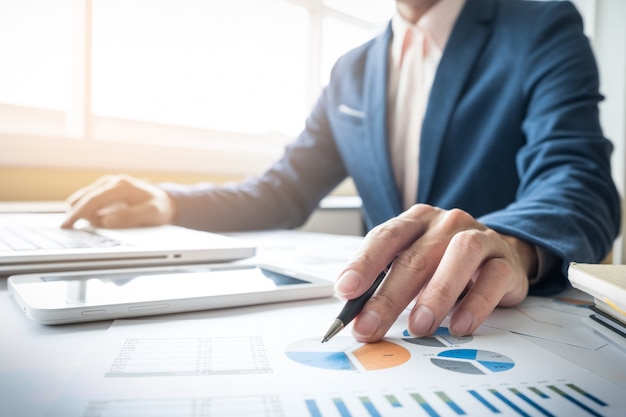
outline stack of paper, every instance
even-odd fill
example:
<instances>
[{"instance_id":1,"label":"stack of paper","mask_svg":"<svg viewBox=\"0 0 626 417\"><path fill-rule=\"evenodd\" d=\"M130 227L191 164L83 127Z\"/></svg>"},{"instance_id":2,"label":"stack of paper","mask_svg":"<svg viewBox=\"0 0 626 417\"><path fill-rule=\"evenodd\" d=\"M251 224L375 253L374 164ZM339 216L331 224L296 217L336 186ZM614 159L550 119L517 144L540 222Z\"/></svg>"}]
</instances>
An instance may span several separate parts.
<instances>
[{"instance_id":1,"label":"stack of paper","mask_svg":"<svg viewBox=\"0 0 626 417\"><path fill-rule=\"evenodd\" d=\"M595 305L590 308L593 312L589 317L592 322L586 321L597 331L626 348L626 265L596 264L587 264L571 262L568 272L568 278L573 286L593 296Z\"/></svg>"},{"instance_id":2,"label":"stack of paper","mask_svg":"<svg viewBox=\"0 0 626 417\"><path fill-rule=\"evenodd\" d=\"M178 320L176 316L154 320L117 320L98 343L98 347L64 391L48 415L54 417L168 416L187 417L303 417L506 416L624 416L626 393L624 389L512 333L482 326L472 336L454 337L443 324L432 337L414 338L406 331L407 313L403 314L381 342L366 345L352 339L349 328L323 345L320 340L330 318L335 315L342 303L334 298L278 304L271 308L257 306L230 310L195 313L197 319Z\"/></svg>"}]
</instances>

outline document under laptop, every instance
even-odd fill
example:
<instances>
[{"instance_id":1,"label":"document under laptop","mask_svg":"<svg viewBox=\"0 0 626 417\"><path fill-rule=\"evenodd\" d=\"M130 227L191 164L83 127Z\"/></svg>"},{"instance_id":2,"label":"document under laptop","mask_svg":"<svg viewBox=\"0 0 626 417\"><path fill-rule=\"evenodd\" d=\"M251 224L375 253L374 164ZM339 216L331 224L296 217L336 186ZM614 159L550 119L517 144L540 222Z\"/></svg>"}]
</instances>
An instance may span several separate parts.
<instances>
[{"instance_id":1,"label":"document under laptop","mask_svg":"<svg viewBox=\"0 0 626 417\"><path fill-rule=\"evenodd\" d=\"M50 271L169 265L200 263L225 262L251 257L255 255L255 246L242 240L218 234L198 231L171 225L128 229L101 229L79 224L73 229L61 229L60 225L65 217L64 213L17 213L0 210L0 276L21 273Z\"/></svg>"}]
</instances>

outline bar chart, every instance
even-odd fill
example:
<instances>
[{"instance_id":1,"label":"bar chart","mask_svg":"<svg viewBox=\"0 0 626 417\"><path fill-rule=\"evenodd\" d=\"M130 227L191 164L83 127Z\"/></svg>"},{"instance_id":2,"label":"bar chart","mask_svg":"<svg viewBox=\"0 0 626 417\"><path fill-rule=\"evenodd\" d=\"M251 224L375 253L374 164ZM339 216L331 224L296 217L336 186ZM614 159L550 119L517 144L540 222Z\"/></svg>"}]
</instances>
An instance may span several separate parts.
<instances>
[{"instance_id":1,"label":"bar chart","mask_svg":"<svg viewBox=\"0 0 626 417\"><path fill-rule=\"evenodd\" d=\"M370 417L420 415L432 417L447 416L529 416L603 416L609 405L598 397L573 384L532 385L515 387L456 389L428 391L420 390L371 395L338 396L327 398L304 398L309 417L321 417L334 416L343 417L366 416Z\"/></svg>"},{"instance_id":2,"label":"bar chart","mask_svg":"<svg viewBox=\"0 0 626 417\"><path fill-rule=\"evenodd\" d=\"M277 394L267 395L245 395L226 397L203 397L178 399L126 400L92 401L84 412L87 417L102 417L136 415L155 417L169 416L174 414L181 417L240 416L271 417L293 416L312 417L391 417L418 416L438 417L449 416L544 416L605 416L604 411L609 409L609 405L599 397L574 384L531 385L514 387L457 389L444 389L429 391L421 389L373 393L341 393L294 398Z\"/></svg>"}]
</instances>

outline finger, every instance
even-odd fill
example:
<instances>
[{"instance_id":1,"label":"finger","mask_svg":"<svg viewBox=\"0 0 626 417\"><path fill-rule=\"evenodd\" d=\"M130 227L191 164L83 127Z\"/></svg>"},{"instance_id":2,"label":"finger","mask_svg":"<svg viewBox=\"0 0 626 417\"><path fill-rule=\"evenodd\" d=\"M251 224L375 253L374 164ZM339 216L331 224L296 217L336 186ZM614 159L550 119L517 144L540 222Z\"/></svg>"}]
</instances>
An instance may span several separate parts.
<instances>
[{"instance_id":1,"label":"finger","mask_svg":"<svg viewBox=\"0 0 626 417\"><path fill-rule=\"evenodd\" d=\"M496 307L503 295L507 290L513 273L510 262L503 258L491 258L482 265L479 270L475 281L463 299L456 308L450 319L449 329L450 333L456 336L462 336L470 334L475 331Z\"/></svg>"},{"instance_id":2,"label":"finger","mask_svg":"<svg viewBox=\"0 0 626 417\"><path fill-rule=\"evenodd\" d=\"M153 200L149 200L135 205L124 205L115 210L105 213L100 216L99 221L103 227L110 228L121 228L138 227L159 225L164 223L162 214L155 205Z\"/></svg>"},{"instance_id":3,"label":"finger","mask_svg":"<svg viewBox=\"0 0 626 417\"><path fill-rule=\"evenodd\" d=\"M66 201L70 206L74 206L76 204L87 194L92 192L96 189L101 187L105 184L109 183L114 177L110 175L106 175L97 179L97 180L90 184L77 190L66 199Z\"/></svg>"},{"instance_id":4,"label":"finger","mask_svg":"<svg viewBox=\"0 0 626 417\"><path fill-rule=\"evenodd\" d=\"M352 261L348 264L335 283L335 292L341 297L349 299L357 297L367 290L378 274L382 270L400 253L412 244L423 234L426 227L426 220L420 221L411 220L406 216L400 215L372 229L365 237L360 249Z\"/></svg>"},{"instance_id":5,"label":"finger","mask_svg":"<svg viewBox=\"0 0 626 417\"><path fill-rule=\"evenodd\" d=\"M125 202L125 197L126 193L125 188L121 183L117 182L114 184L105 184L85 194L69 211L65 220L61 226L66 228L71 227L80 219L83 218L95 225L99 225L100 210L110 208L116 204Z\"/></svg>"},{"instance_id":6,"label":"finger","mask_svg":"<svg viewBox=\"0 0 626 417\"><path fill-rule=\"evenodd\" d=\"M427 233L422 236L407 249L397 255L387 276L378 290L365 306L361 314L357 318L353 327L353 332L358 341L371 342L381 339L387 331L410 302L418 296L433 274L437 266L437 260L440 259L445 249L445 240L441 241L440 234L436 231L432 233Z\"/></svg>"},{"instance_id":7,"label":"finger","mask_svg":"<svg viewBox=\"0 0 626 417\"><path fill-rule=\"evenodd\" d=\"M365 306L361 314L357 317L353 327L353 334L358 340L366 342L373 342L383 337L409 303L418 295L433 274L438 262L446 248L447 239L442 239L442 235L448 235L450 226L446 221L440 222L429 221L431 225L436 223L437 225L417 238L412 236L412 244L397 255L387 276L378 290ZM400 224L405 230L410 228L410 224ZM437 217L442 213L428 210ZM421 220L430 216L420 216Z\"/></svg>"},{"instance_id":8,"label":"finger","mask_svg":"<svg viewBox=\"0 0 626 417\"><path fill-rule=\"evenodd\" d=\"M479 269L486 259L501 256L494 239L490 238L486 232L475 230L468 230L454 234L430 280L423 289L409 317L409 331L416 336L431 335L451 310L461 294L466 290L467 286L477 275Z\"/></svg>"},{"instance_id":9,"label":"finger","mask_svg":"<svg viewBox=\"0 0 626 417\"><path fill-rule=\"evenodd\" d=\"M356 317L353 326L353 334L356 339L363 342L373 342L381 339L393 324L397 318L414 297L416 292L422 286L425 279L425 275L405 273L406 268L404 264L408 255L401 253L394 261L385 280L367 303L360 314ZM422 261L418 259L417 264L423 265ZM397 272L403 267L404 271ZM414 271L420 271L420 267Z\"/></svg>"}]
</instances>

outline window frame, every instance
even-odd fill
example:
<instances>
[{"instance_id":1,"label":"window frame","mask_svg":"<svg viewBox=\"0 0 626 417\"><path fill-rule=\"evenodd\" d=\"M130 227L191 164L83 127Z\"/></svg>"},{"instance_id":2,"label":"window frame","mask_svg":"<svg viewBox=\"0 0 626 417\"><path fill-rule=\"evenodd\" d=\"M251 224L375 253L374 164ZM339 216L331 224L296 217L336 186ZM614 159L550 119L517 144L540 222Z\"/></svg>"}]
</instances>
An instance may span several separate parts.
<instances>
[{"instance_id":1,"label":"window frame","mask_svg":"<svg viewBox=\"0 0 626 417\"><path fill-rule=\"evenodd\" d=\"M73 33L73 59L71 65L72 82L69 107L66 112L0 103L0 113L6 116L5 122L0 122L0 165L25 167L79 169L100 169L110 171L147 171L242 176L258 174L282 154L284 146L294 138L279 135L263 136L225 132L94 116L91 107L91 45L92 41L91 24L93 0L74 0ZM321 61L322 29L324 17L333 17L373 32L380 28L380 23L367 22L326 6L322 0L282 0L308 9L311 29L308 43L310 72L307 87L307 102L311 108L319 95L322 76ZM125 136L132 135L133 139L126 142L110 132L119 131ZM380 20L385 21L392 16L385 16ZM34 127L32 120L38 121Z\"/></svg>"}]
</instances>

